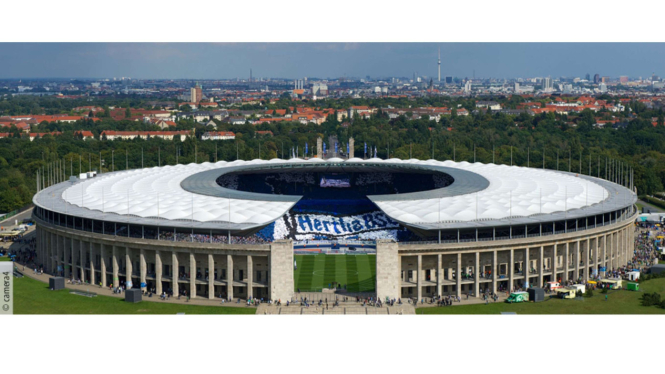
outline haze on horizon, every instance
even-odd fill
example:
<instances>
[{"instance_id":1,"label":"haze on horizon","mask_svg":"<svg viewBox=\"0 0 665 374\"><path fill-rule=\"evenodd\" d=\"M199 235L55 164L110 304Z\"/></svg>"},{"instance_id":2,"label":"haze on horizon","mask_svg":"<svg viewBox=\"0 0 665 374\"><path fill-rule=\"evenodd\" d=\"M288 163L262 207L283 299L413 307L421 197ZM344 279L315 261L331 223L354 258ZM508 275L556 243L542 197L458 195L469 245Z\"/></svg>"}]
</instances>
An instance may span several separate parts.
<instances>
[{"instance_id":1,"label":"haze on horizon","mask_svg":"<svg viewBox=\"0 0 665 374\"><path fill-rule=\"evenodd\" d=\"M31 78L100 78L127 77L143 79L247 79L251 67L254 78L297 78L308 77L325 78L356 77L411 77L415 74L436 78L438 48L441 47L441 75L459 77L477 77L510 78L547 76L584 77L586 73L615 77L625 75L633 78L665 74L665 43L0 43L0 79Z\"/></svg>"}]
</instances>

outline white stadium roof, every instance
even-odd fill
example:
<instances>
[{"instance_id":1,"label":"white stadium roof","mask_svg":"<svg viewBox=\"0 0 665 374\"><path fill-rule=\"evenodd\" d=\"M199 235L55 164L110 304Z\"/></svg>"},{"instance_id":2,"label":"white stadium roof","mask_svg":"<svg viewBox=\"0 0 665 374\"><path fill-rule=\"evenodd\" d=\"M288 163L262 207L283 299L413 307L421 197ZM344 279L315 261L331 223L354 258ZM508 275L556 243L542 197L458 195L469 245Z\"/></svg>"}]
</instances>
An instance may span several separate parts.
<instances>
[{"instance_id":1,"label":"white stadium roof","mask_svg":"<svg viewBox=\"0 0 665 374\"><path fill-rule=\"evenodd\" d=\"M406 224L425 225L459 222L477 222L547 214L584 208L599 203L616 193L607 190L608 181L573 174L540 169L501 165L462 162L426 160L375 159L365 160L356 158L351 160L329 159L324 162L345 165L364 163L406 166L412 165L463 170L481 176L490 182L488 187L475 192L432 198L432 194L403 194L404 199L384 199L380 196L369 196L380 208L393 219ZM279 159L207 163L158 167L101 174L93 178L78 182L58 190L58 194L69 204L92 211L145 218L156 218L172 220L191 220L199 222L225 222L235 224L267 224L282 216L294 205L295 201L272 201L268 195L254 194L252 199L212 196L190 192L181 186L181 182L192 175L207 171L218 170L220 175L232 168L245 167L313 165L324 163L319 159L296 159L287 160Z\"/></svg>"},{"instance_id":2,"label":"white stadium roof","mask_svg":"<svg viewBox=\"0 0 665 374\"><path fill-rule=\"evenodd\" d=\"M600 185L574 175L554 172L549 170L502 165L447 161L446 162L430 161L417 161L417 163L462 169L480 175L489 181L489 187L481 191L462 195L432 199L375 202L385 213L397 220L413 224L451 221L456 222L464 221L506 219L510 217L523 217L539 214L547 214L569 210L578 209L598 203L608 197L608 191Z\"/></svg>"}]
</instances>

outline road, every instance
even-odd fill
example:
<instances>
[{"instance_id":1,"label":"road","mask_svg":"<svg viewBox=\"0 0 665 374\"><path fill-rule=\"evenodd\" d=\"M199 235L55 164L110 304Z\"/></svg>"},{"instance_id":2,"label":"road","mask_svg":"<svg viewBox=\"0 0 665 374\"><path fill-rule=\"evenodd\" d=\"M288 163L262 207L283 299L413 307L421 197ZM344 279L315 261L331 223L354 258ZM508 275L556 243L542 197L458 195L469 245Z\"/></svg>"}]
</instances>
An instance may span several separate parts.
<instances>
[{"instance_id":1,"label":"road","mask_svg":"<svg viewBox=\"0 0 665 374\"><path fill-rule=\"evenodd\" d=\"M662 213L663 211L663 209L657 207L641 200L639 200L636 202L644 206L645 208L650 209L652 213Z\"/></svg>"},{"instance_id":2,"label":"road","mask_svg":"<svg viewBox=\"0 0 665 374\"><path fill-rule=\"evenodd\" d=\"M10 230L17 226L17 223L20 224L24 218L30 218L32 214L33 208L31 208L27 210L5 220L0 222L0 226L1 226L6 230Z\"/></svg>"}]
</instances>

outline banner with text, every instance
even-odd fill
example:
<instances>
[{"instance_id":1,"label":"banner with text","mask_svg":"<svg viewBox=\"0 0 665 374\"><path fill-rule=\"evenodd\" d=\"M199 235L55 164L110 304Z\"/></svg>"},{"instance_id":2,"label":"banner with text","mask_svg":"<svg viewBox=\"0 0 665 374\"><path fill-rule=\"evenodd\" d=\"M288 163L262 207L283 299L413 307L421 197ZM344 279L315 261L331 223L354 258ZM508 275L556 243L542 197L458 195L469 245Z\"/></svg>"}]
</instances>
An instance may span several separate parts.
<instances>
[{"instance_id":1,"label":"banner with text","mask_svg":"<svg viewBox=\"0 0 665 374\"><path fill-rule=\"evenodd\" d=\"M288 214L275 222L274 239L281 239L289 238L297 240L314 239L319 237L340 238L358 237L360 239L384 239L394 238L400 227L399 223L391 219L382 210L358 215L339 216L312 214Z\"/></svg>"}]
</instances>

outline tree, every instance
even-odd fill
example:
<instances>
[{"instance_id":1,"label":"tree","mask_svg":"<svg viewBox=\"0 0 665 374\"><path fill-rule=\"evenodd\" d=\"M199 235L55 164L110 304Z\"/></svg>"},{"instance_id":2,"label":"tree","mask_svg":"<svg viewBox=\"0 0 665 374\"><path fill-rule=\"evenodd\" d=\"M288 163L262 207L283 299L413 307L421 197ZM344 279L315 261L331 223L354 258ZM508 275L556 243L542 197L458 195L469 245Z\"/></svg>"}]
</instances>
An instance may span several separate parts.
<instances>
[{"instance_id":1,"label":"tree","mask_svg":"<svg viewBox=\"0 0 665 374\"><path fill-rule=\"evenodd\" d=\"M132 114L131 115L131 111L129 107L127 107L125 111L125 118L130 118Z\"/></svg>"}]
</instances>

